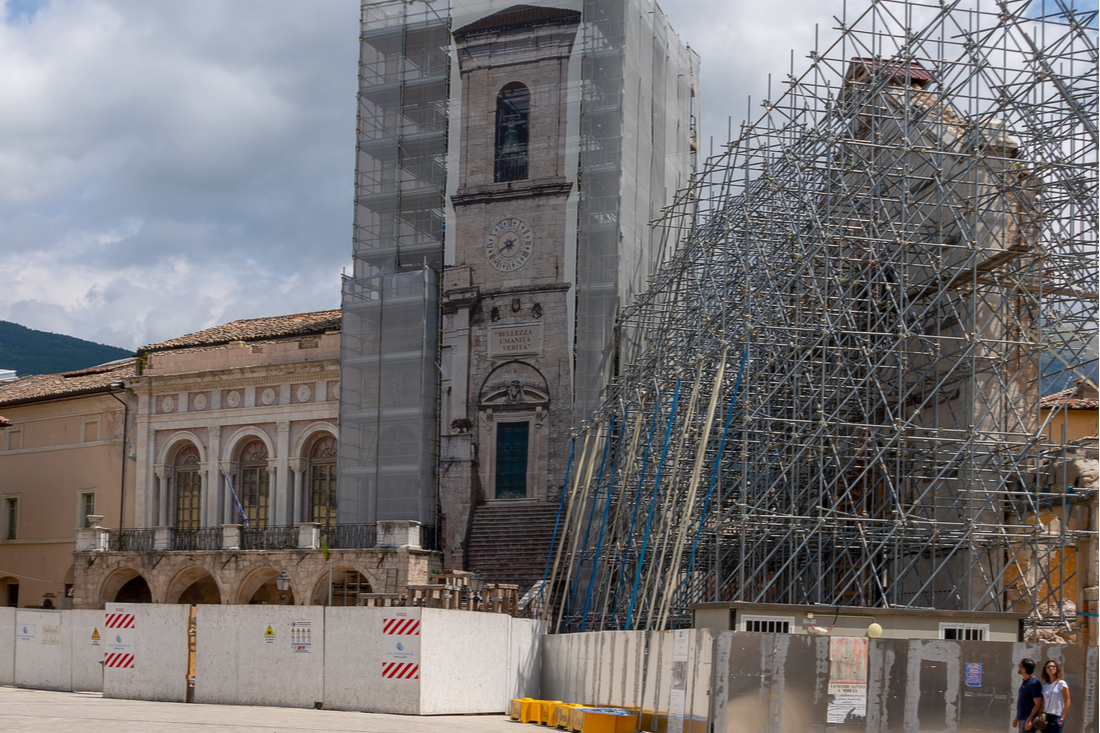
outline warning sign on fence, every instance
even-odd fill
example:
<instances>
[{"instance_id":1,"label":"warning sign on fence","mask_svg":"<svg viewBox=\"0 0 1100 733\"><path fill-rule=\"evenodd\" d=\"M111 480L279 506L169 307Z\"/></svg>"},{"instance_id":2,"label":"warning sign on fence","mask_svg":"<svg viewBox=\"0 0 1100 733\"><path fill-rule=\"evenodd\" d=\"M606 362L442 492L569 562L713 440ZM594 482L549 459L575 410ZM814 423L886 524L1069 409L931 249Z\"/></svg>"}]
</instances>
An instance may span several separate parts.
<instances>
[{"instance_id":1,"label":"warning sign on fence","mask_svg":"<svg viewBox=\"0 0 1100 733\"><path fill-rule=\"evenodd\" d=\"M311 653L312 643L312 638L311 621L292 621L290 627L290 644L292 653Z\"/></svg>"},{"instance_id":2,"label":"warning sign on fence","mask_svg":"<svg viewBox=\"0 0 1100 733\"><path fill-rule=\"evenodd\" d=\"M264 634L264 639L265 643L270 644L274 644L276 639L275 632L272 625L268 624L266 627L266 630Z\"/></svg>"}]
</instances>

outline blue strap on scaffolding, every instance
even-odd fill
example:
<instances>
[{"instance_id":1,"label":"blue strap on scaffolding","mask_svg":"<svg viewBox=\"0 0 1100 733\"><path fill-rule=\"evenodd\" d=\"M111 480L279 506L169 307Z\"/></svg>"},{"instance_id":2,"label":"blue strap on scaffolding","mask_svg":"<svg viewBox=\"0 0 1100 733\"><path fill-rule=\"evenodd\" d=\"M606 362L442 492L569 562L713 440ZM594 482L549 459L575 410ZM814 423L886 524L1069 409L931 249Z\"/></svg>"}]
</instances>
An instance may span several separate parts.
<instances>
[{"instance_id":1,"label":"blue strap on scaffolding","mask_svg":"<svg viewBox=\"0 0 1100 733\"><path fill-rule=\"evenodd\" d=\"M592 572L590 576L586 599L583 611L580 631L584 632L586 625L588 612L602 550L602 544L607 523L615 477L615 472L613 467L609 476L609 482L603 518L600 528L596 549L592 564ZM615 416L613 415L603 462L606 462L614 432ZM624 412L623 424L628 424L629 406ZM599 481L602 481L604 466L602 462ZM618 445L616 445L616 452L618 455Z\"/></svg>"},{"instance_id":2,"label":"blue strap on scaffolding","mask_svg":"<svg viewBox=\"0 0 1100 733\"><path fill-rule=\"evenodd\" d=\"M612 418L609 428L607 441L602 459L596 487L593 494L590 512L583 541L580 547L580 552L576 560L576 576L570 593L570 597L566 612L566 619L570 617L571 608L579 584L584 554L588 545L588 541L597 503L605 465L615 424L615 414ZM593 574L595 569L593 565Z\"/></svg>"},{"instance_id":3,"label":"blue strap on scaffolding","mask_svg":"<svg viewBox=\"0 0 1100 733\"><path fill-rule=\"evenodd\" d=\"M660 480L671 437L671 430L681 386L681 379L677 378L676 388L670 409L664 444L655 479L653 496L648 513L643 541L638 557L629 607L627 612L625 630L630 630L632 626L633 614L643 561L649 538L654 510L658 499L659 493Z\"/></svg>"},{"instance_id":4,"label":"blue strap on scaffolding","mask_svg":"<svg viewBox=\"0 0 1100 733\"><path fill-rule=\"evenodd\" d=\"M699 522L699 528L695 536L681 592L686 593L689 579L693 570L699 538L702 534L704 524L712 494L720 468L724 447L738 400L740 386L749 351L748 345L746 345L741 362L735 386L711 476L707 494ZM717 524L714 531L718 531ZM708 436L703 436L704 441Z\"/></svg>"},{"instance_id":5,"label":"blue strap on scaffolding","mask_svg":"<svg viewBox=\"0 0 1100 733\"><path fill-rule=\"evenodd\" d=\"M570 474L574 457L576 439L571 440L571 450L560 498L554 530L545 568L543 578L543 582L540 588L535 614L535 618L538 619L552 558L554 553L561 516L565 501L566 492L568 488Z\"/></svg>"},{"instance_id":6,"label":"blue strap on scaffolding","mask_svg":"<svg viewBox=\"0 0 1100 733\"><path fill-rule=\"evenodd\" d=\"M634 541L633 530L641 498L642 487L647 469L652 439L654 434L661 401L661 392L657 390L653 416L647 440L641 471L639 477L633 510L629 527L626 537L626 544L620 566L620 574L616 584L615 592L613 597L617 598L622 586L631 547Z\"/></svg>"}]
</instances>

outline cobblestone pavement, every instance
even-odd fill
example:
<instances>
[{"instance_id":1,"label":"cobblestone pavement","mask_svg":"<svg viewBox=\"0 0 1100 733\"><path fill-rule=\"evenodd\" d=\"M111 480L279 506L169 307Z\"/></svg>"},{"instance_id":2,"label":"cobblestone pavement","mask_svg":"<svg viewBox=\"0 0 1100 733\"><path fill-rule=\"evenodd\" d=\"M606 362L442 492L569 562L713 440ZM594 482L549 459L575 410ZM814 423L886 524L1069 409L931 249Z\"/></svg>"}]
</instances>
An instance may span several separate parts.
<instances>
[{"instance_id":1,"label":"cobblestone pavement","mask_svg":"<svg viewBox=\"0 0 1100 733\"><path fill-rule=\"evenodd\" d=\"M0 686L0 731L11 733L27 731L41 732L179 733L185 731L199 731L203 733L329 731L339 733L440 733L444 732L521 733L523 727L501 715L419 717L351 712L264 707L163 703L103 698L99 693L74 693L31 690Z\"/></svg>"}]
</instances>

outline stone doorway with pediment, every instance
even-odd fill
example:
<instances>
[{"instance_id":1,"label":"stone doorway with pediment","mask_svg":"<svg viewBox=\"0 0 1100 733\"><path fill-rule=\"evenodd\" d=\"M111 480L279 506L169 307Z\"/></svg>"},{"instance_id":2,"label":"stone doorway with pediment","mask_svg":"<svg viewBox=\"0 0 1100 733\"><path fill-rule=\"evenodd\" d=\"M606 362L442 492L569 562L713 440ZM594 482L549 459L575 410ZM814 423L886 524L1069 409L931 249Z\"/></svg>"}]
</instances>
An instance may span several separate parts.
<instances>
[{"instance_id":1,"label":"stone doorway with pediment","mask_svg":"<svg viewBox=\"0 0 1100 733\"><path fill-rule=\"evenodd\" d=\"M549 439L549 414L550 398L547 380L537 368L523 361L511 361L500 365L489 374L479 391L478 404L478 445L482 447L479 468L481 475L481 501L501 501L545 498Z\"/></svg>"}]
</instances>

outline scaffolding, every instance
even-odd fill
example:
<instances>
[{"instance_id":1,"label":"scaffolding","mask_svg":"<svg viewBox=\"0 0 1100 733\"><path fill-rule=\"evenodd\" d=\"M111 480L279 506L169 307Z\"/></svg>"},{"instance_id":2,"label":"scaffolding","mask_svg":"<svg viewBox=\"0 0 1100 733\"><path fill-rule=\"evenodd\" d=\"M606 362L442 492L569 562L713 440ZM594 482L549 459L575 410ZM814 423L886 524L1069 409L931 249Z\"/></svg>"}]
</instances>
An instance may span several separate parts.
<instances>
[{"instance_id":1,"label":"scaffolding","mask_svg":"<svg viewBox=\"0 0 1100 733\"><path fill-rule=\"evenodd\" d=\"M1095 546L1095 490L1049 483L1066 446L1051 442L1039 398L1077 378L1097 379L1097 15L1061 2L1003 1L975 6L878 0L835 21L835 37L811 51L806 68L771 81L762 112L679 193L657 228L672 258L616 324L624 362L600 409L576 436L539 613L557 630L664 629L689 625L694 602L725 601L1028 612L1034 625L1076 629L1077 549ZM1081 448L1095 460L1095 439Z\"/></svg>"},{"instance_id":2,"label":"scaffolding","mask_svg":"<svg viewBox=\"0 0 1100 733\"><path fill-rule=\"evenodd\" d=\"M438 441L438 348L439 276L443 262L448 119L447 106L450 71L450 3L446 0L363 2L357 126L354 272L344 279L342 300L340 434L337 519L341 524L412 518L430 527L436 525L437 508L435 472ZM434 547L435 530L427 529L421 537Z\"/></svg>"}]
</instances>

